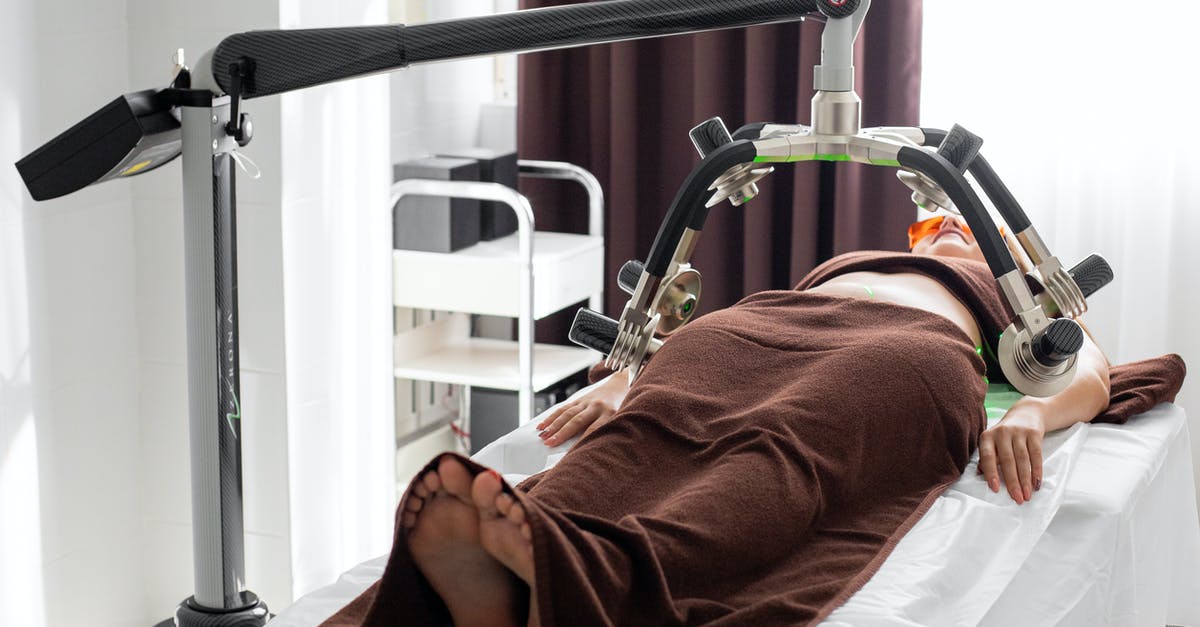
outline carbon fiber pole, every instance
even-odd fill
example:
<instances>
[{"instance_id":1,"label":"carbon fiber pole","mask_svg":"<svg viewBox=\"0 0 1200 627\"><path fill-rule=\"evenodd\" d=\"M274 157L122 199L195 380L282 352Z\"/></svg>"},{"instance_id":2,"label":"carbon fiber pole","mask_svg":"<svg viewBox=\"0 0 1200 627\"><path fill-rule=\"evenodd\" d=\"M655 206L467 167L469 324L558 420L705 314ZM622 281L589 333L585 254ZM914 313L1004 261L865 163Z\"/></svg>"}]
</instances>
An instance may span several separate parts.
<instances>
[{"instance_id":1,"label":"carbon fiber pole","mask_svg":"<svg viewBox=\"0 0 1200 627\"><path fill-rule=\"evenodd\" d=\"M178 627L265 624L267 610L254 594L244 590L244 550L240 424L239 337L238 333L235 190L232 153L238 146L225 130L230 114L229 97L213 98L208 93L194 92L212 101L181 106L183 149L185 264L186 282L188 380L193 522L194 596L182 602L174 618Z\"/></svg>"},{"instance_id":2,"label":"carbon fiber pole","mask_svg":"<svg viewBox=\"0 0 1200 627\"><path fill-rule=\"evenodd\" d=\"M817 11L817 0L611 0L420 24L415 26L391 25L320 29L253 31L231 35L220 42L213 52L211 66L212 76L224 93L231 93L230 66L243 59L251 61L252 69L241 91L243 98L260 97L368 74L403 68L411 64L501 53L551 49L798 20Z\"/></svg>"}]
</instances>

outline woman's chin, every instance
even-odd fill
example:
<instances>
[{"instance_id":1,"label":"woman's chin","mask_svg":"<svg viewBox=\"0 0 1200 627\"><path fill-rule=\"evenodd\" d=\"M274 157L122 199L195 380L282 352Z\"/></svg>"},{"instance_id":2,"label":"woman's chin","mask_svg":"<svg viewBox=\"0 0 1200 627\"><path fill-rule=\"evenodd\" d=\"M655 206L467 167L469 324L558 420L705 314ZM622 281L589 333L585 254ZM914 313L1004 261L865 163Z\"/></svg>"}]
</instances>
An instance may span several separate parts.
<instances>
[{"instance_id":1,"label":"woman's chin","mask_svg":"<svg viewBox=\"0 0 1200 627\"><path fill-rule=\"evenodd\" d=\"M947 237L936 242L918 253L931 256L960 258L977 261L986 262L980 249L976 246L969 246L960 241Z\"/></svg>"}]
</instances>

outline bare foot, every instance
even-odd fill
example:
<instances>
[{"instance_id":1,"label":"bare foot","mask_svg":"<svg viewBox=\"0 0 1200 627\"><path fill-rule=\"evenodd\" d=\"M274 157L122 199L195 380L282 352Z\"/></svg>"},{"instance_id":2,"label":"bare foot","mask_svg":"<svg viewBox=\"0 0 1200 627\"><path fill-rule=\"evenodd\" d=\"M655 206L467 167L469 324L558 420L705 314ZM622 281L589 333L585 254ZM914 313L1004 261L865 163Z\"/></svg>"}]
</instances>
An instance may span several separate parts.
<instances>
[{"instance_id":1,"label":"bare foot","mask_svg":"<svg viewBox=\"0 0 1200 627\"><path fill-rule=\"evenodd\" d=\"M527 614L528 591L511 571L485 551L480 541L480 515L471 498L471 478L467 469L456 459L446 456L440 461L436 470L428 472L416 482L404 507L402 522L414 562L446 605L456 626L520 625Z\"/></svg>"},{"instance_id":2,"label":"bare foot","mask_svg":"<svg viewBox=\"0 0 1200 627\"><path fill-rule=\"evenodd\" d=\"M479 524L480 542L488 553L513 572L532 589L534 585L534 572L531 528L526 519L524 508L511 496L503 492L500 476L493 471L476 475L471 488L471 496L479 512Z\"/></svg>"}]
</instances>

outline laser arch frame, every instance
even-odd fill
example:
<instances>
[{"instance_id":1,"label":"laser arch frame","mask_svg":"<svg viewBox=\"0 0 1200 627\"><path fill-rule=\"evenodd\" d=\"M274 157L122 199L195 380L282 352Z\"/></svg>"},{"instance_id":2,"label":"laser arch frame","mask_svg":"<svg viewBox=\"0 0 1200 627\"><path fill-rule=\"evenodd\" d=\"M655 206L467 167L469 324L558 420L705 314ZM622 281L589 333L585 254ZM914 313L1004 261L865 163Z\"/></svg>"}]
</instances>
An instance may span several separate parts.
<instances>
[{"instance_id":1,"label":"laser arch frame","mask_svg":"<svg viewBox=\"0 0 1200 627\"><path fill-rule=\"evenodd\" d=\"M693 129L693 137L727 137L708 153L700 140L696 142L704 158L681 187L661 227L637 283L625 278L623 287L632 294L618 322L607 322L597 312L584 313L587 340L578 342L602 351L608 342L596 339L607 325L612 340L605 364L612 369L628 369L634 378L658 344L652 339L663 318L662 304L670 277L688 265L711 205L727 198L735 205L749 200L740 192L729 194L718 183L740 173L747 180L758 181L765 172L744 169L751 164L815 161L851 161L871 165L896 167L920 175L946 191L954 210L960 213L972 229L1001 293L1016 316L1001 338L997 357L1009 382L1025 394L1048 396L1062 390L1074 376L1075 354L1082 345L1082 332L1071 318L1086 310L1086 301L1073 273L1067 273L1047 249L1030 247L1025 251L1039 263L1039 274L1047 285L1061 273L1070 289L1045 289L1047 296L1036 298L978 195L963 174L976 171L984 189L1020 242L1042 242L1028 219L977 151L982 141L957 125L952 131L897 127L866 128L853 135L822 135L803 125L751 125L752 131L740 130L735 141L717 117ZM1111 279L1111 271L1100 257L1093 255L1081 269L1104 278L1098 282L1088 280L1090 294ZM1072 316L1054 320L1047 308ZM964 144L970 146L965 152L941 149ZM724 186L729 188L752 184L737 180ZM931 141L938 141L939 152L929 151ZM713 189L718 189L709 202L701 202Z\"/></svg>"}]
</instances>

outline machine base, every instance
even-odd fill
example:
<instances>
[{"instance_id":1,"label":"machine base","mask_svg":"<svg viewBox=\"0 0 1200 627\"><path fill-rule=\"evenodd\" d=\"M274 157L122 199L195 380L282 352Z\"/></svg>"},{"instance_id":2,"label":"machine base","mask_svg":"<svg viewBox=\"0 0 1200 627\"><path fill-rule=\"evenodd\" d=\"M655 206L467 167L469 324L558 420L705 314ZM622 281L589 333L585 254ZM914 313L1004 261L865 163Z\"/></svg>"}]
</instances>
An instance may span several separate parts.
<instances>
[{"instance_id":1,"label":"machine base","mask_svg":"<svg viewBox=\"0 0 1200 627\"><path fill-rule=\"evenodd\" d=\"M219 609L200 607L192 596L180 603L174 618L166 619L153 627L263 627L271 617L266 605L252 592L246 591L242 593L245 606L232 609Z\"/></svg>"}]
</instances>

